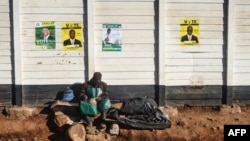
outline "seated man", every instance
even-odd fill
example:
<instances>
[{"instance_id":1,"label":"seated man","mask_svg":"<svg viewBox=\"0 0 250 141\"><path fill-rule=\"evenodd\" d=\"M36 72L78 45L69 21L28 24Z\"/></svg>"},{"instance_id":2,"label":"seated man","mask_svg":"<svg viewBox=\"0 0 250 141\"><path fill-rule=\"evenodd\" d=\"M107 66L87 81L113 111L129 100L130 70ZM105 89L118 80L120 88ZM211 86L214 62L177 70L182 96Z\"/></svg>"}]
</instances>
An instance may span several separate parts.
<instances>
[{"instance_id":1,"label":"seated man","mask_svg":"<svg viewBox=\"0 0 250 141\"><path fill-rule=\"evenodd\" d=\"M93 124L93 117L101 113L101 117L100 115L101 121L101 128L106 128L105 121L107 109L111 107L111 104L109 99L108 96L107 84L101 80L102 74L99 72L95 72L92 78L88 81L84 83L83 82L82 89L80 95L80 110L84 117L87 123L87 131Z\"/></svg>"}]
</instances>

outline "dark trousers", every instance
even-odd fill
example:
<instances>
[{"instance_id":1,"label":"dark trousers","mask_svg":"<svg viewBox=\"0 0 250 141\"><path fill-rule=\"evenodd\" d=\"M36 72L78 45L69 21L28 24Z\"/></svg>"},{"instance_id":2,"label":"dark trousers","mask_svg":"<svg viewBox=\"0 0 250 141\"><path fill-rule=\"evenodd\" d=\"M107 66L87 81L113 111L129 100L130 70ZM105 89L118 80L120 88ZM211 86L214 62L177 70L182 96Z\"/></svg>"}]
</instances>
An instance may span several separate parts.
<instances>
[{"instance_id":1,"label":"dark trousers","mask_svg":"<svg viewBox=\"0 0 250 141\"><path fill-rule=\"evenodd\" d=\"M103 110L105 111L101 112L101 115L97 118L97 122L100 123L104 123L106 119L107 114L107 110ZM92 126L94 121L94 117L89 115L83 115L83 119L88 123L86 124Z\"/></svg>"}]
</instances>

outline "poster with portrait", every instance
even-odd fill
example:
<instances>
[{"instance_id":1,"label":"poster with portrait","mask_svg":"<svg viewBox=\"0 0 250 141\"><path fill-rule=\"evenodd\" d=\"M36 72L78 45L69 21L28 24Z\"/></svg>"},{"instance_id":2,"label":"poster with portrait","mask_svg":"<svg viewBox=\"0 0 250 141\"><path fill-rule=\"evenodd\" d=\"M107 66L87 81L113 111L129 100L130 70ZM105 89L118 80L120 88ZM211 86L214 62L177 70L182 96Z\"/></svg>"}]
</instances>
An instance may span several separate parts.
<instances>
[{"instance_id":1,"label":"poster with portrait","mask_svg":"<svg viewBox=\"0 0 250 141\"><path fill-rule=\"evenodd\" d=\"M102 51L121 51L122 49L121 31L121 24L103 24L102 37Z\"/></svg>"},{"instance_id":2,"label":"poster with portrait","mask_svg":"<svg viewBox=\"0 0 250 141\"><path fill-rule=\"evenodd\" d=\"M55 49L56 44L55 37L56 37L55 34L55 22L53 21L44 21L40 22L35 22L35 45L40 48L47 49Z\"/></svg>"},{"instance_id":3,"label":"poster with portrait","mask_svg":"<svg viewBox=\"0 0 250 141\"><path fill-rule=\"evenodd\" d=\"M197 18L181 18L180 21L180 44L183 46L195 46L199 45L200 41L199 43L199 19Z\"/></svg>"},{"instance_id":4,"label":"poster with portrait","mask_svg":"<svg viewBox=\"0 0 250 141\"><path fill-rule=\"evenodd\" d=\"M63 22L62 25L62 38L63 50L83 50L84 46L83 45L83 36L82 32L83 32L82 22Z\"/></svg>"}]
</instances>

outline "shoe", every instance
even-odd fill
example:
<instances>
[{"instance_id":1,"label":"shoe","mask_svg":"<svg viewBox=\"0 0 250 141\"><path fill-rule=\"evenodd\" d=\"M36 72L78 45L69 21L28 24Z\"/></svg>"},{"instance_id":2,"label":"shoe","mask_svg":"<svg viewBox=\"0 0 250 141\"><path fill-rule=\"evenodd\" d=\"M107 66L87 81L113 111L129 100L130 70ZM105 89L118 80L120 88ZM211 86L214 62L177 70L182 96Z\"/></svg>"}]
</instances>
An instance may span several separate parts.
<instances>
[{"instance_id":1,"label":"shoe","mask_svg":"<svg viewBox=\"0 0 250 141\"><path fill-rule=\"evenodd\" d=\"M87 134L96 135L98 134L98 129L97 131L95 126L86 126L86 132Z\"/></svg>"},{"instance_id":2,"label":"shoe","mask_svg":"<svg viewBox=\"0 0 250 141\"><path fill-rule=\"evenodd\" d=\"M107 110L105 110L101 113L101 117L103 121L106 121L107 114Z\"/></svg>"},{"instance_id":3,"label":"shoe","mask_svg":"<svg viewBox=\"0 0 250 141\"><path fill-rule=\"evenodd\" d=\"M102 123L101 123L99 127L99 129L101 132L106 131L107 127L106 124Z\"/></svg>"},{"instance_id":4,"label":"shoe","mask_svg":"<svg viewBox=\"0 0 250 141\"><path fill-rule=\"evenodd\" d=\"M119 125L116 123L112 123L110 127L109 132L111 135L119 135Z\"/></svg>"}]
</instances>

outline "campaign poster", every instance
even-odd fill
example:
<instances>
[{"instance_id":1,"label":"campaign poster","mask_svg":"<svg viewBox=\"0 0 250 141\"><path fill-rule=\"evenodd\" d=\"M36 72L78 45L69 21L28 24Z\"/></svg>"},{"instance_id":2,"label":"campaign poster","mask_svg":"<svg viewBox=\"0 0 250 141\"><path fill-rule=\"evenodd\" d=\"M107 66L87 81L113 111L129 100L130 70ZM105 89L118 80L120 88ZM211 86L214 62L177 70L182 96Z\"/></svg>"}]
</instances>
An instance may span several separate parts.
<instances>
[{"instance_id":1,"label":"campaign poster","mask_svg":"<svg viewBox=\"0 0 250 141\"><path fill-rule=\"evenodd\" d=\"M199 19L197 18L181 18L180 21L180 44L183 46L195 46L199 45L200 41L199 43Z\"/></svg>"},{"instance_id":2,"label":"campaign poster","mask_svg":"<svg viewBox=\"0 0 250 141\"><path fill-rule=\"evenodd\" d=\"M62 25L62 34L63 46L63 50L83 50L83 31L82 22L63 22Z\"/></svg>"},{"instance_id":3,"label":"campaign poster","mask_svg":"<svg viewBox=\"0 0 250 141\"><path fill-rule=\"evenodd\" d=\"M102 51L121 51L122 49L121 31L121 24L103 24L102 39Z\"/></svg>"},{"instance_id":4,"label":"campaign poster","mask_svg":"<svg viewBox=\"0 0 250 141\"><path fill-rule=\"evenodd\" d=\"M55 22L53 21L44 21L40 22L35 22L35 43L37 47L45 49L55 49L56 45L55 36L56 38L55 33Z\"/></svg>"}]
</instances>

